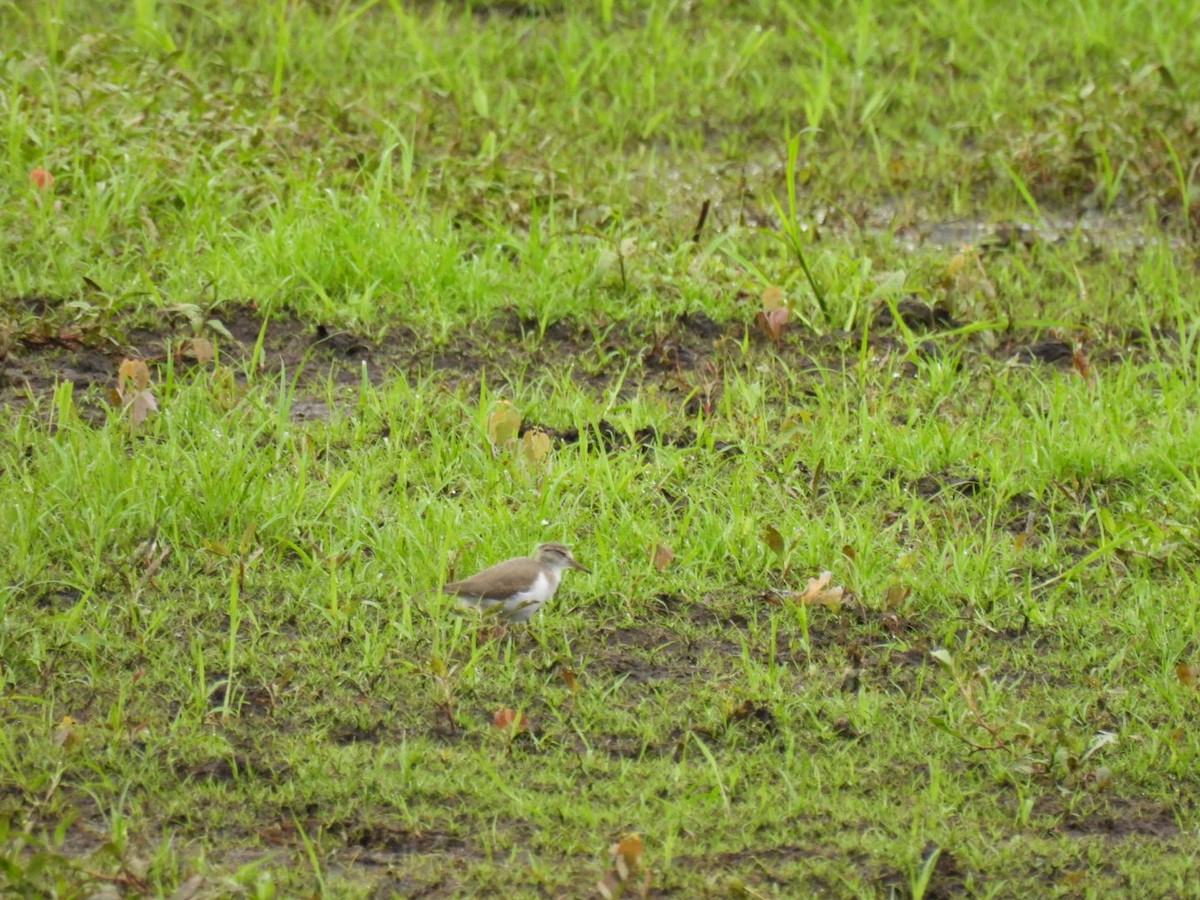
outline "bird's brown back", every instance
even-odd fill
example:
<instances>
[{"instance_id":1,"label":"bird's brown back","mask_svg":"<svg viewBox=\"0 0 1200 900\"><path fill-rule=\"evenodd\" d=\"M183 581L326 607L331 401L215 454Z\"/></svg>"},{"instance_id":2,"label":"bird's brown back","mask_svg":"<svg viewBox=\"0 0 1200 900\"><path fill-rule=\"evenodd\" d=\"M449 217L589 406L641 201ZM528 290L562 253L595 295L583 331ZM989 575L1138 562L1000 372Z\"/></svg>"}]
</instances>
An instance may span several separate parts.
<instances>
[{"instance_id":1,"label":"bird's brown back","mask_svg":"<svg viewBox=\"0 0 1200 900\"><path fill-rule=\"evenodd\" d=\"M444 592L484 599L505 599L529 587L534 581L541 570L540 565L532 558L513 558L493 565L470 577L444 585Z\"/></svg>"}]
</instances>

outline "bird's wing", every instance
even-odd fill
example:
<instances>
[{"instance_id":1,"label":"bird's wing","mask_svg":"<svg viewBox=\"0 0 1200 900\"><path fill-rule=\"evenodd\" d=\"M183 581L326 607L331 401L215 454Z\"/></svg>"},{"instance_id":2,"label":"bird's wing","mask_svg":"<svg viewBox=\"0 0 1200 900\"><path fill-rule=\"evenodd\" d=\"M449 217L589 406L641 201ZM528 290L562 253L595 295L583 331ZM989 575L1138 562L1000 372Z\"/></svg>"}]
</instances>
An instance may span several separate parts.
<instances>
[{"instance_id":1,"label":"bird's wing","mask_svg":"<svg viewBox=\"0 0 1200 900\"><path fill-rule=\"evenodd\" d=\"M442 590L449 593L482 599L505 599L527 588L533 583L540 571L539 563L530 558L515 558L498 563L468 578L446 584Z\"/></svg>"}]
</instances>

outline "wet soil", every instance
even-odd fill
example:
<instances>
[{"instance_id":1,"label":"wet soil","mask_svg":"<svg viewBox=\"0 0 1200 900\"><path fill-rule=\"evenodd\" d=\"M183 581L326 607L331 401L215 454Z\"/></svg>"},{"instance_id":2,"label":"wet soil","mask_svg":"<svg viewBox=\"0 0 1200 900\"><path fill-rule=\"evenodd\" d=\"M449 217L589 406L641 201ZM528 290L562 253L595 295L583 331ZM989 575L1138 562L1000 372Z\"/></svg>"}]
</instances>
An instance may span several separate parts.
<instances>
[{"instance_id":1,"label":"wet soil","mask_svg":"<svg viewBox=\"0 0 1200 900\"><path fill-rule=\"evenodd\" d=\"M327 385L352 386L365 377L377 385L401 373L409 377L435 375L444 382L502 381L516 373L569 371L577 382L600 393L621 379L621 392L631 394L648 385L678 397L686 415L707 410L719 396L721 371L750 368L772 358L793 372L840 370L861 363L863 334L840 330L820 335L791 327L776 344L751 321L716 321L699 311L649 325L558 320L544 327L511 311L456 331L445 341L435 340L400 322L378 329L376 338L277 312L267 321L253 304L229 304L212 315L218 324L197 329L194 322L168 316L150 328L145 322L61 323L62 300L25 296L0 302L0 325L8 313L23 324L0 329L0 406L51 395L56 384L70 382L78 395L106 399L122 359L138 358L160 368L171 358L177 370L224 364L241 381L258 353L260 372L284 372L299 385L292 413L299 420L327 417ZM873 314L865 341L872 366L891 367L897 376L913 376L921 363L955 351L962 366L987 362L1080 370L1176 341L1170 330L1058 334L1041 331L961 334L961 323L945 308L908 297L893 308L882 304ZM691 443L691 435L660 435L648 429L632 436L633 443ZM602 422L591 437L607 445L630 442L631 438ZM558 431L548 423L526 423L525 428L540 428L566 443L580 439L577 431ZM967 493L969 485L938 486L922 485L922 494L949 488ZM902 329L921 338L917 343L906 342Z\"/></svg>"}]
</instances>

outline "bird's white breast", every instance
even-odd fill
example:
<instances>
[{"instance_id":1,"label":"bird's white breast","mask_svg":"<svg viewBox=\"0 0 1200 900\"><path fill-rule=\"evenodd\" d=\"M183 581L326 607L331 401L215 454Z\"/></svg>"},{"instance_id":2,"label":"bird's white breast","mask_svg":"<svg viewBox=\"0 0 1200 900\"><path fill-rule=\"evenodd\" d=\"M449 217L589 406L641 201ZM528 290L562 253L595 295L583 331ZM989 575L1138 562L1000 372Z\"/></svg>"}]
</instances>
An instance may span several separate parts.
<instances>
[{"instance_id":1,"label":"bird's white breast","mask_svg":"<svg viewBox=\"0 0 1200 900\"><path fill-rule=\"evenodd\" d=\"M552 577L543 571L539 573L527 589L516 593L503 602L504 618L512 622L523 622L531 618L544 603L552 597L558 584L558 577Z\"/></svg>"}]
</instances>

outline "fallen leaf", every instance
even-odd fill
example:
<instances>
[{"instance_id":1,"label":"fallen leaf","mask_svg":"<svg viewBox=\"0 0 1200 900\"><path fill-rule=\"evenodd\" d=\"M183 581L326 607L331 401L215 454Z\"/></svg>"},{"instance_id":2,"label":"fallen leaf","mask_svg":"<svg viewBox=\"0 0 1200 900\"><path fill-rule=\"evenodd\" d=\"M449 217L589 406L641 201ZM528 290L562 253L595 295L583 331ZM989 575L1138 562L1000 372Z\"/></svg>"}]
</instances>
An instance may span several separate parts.
<instances>
[{"instance_id":1,"label":"fallen leaf","mask_svg":"<svg viewBox=\"0 0 1200 900\"><path fill-rule=\"evenodd\" d=\"M37 167L29 171L28 177L31 184L38 190L45 190L54 184L55 178L49 171L41 167Z\"/></svg>"},{"instance_id":2,"label":"fallen leaf","mask_svg":"<svg viewBox=\"0 0 1200 900\"><path fill-rule=\"evenodd\" d=\"M488 414L486 426L488 440L494 448L509 444L516 439L522 419L520 414L508 401L500 401L495 408Z\"/></svg>"},{"instance_id":3,"label":"fallen leaf","mask_svg":"<svg viewBox=\"0 0 1200 900\"><path fill-rule=\"evenodd\" d=\"M151 412L158 412L157 401L149 386L151 376L147 365L143 360L126 358L119 366L116 399L123 407L129 411L131 424L135 428L141 424Z\"/></svg>"},{"instance_id":4,"label":"fallen leaf","mask_svg":"<svg viewBox=\"0 0 1200 900\"><path fill-rule=\"evenodd\" d=\"M118 374L118 389L125 392L131 384L134 390L143 390L149 385L150 375L148 367L143 360L126 358L120 364Z\"/></svg>"},{"instance_id":5,"label":"fallen leaf","mask_svg":"<svg viewBox=\"0 0 1200 900\"><path fill-rule=\"evenodd\" d=\"M524 730L528 724L528 719L522 714L510 708L504 707L500 707L493 715L492 725L498 729L512 729L516 731Z\"/></svg>"},{"instance_id":6,"label":"fallen leaf","mask_svg":"<svg viewBox=\"0 0 1200 900\"><path fill-rule=\"evenodd\" d=\"M944 278L951 279L958 275L974 258L973 248L965 246L951 257L944 271Z\"/></svg>"},{"instance_id":7,"label":"fallen leaf","mask_svg":"<svg viewBox=\"0 0 1200 900\"><path fill-rule=\"evenodd\" d=\"M785 543L783 538L779 531L772 525L768 525L763 528L761 535L763 541L777 555L782 556L785 551Z\"/></svg>"},{"instance_id":8,"label":"fallen leaf","mask_svg":"<svg viewBox=\"0 0 1200 900\"><path fill-rule=\"evenodd\" d=\"M1086 381L1091 381L1091 370L1089 361L1081 346L1075 346L1072 351L1072 364L1077 373Z\"/></svg>"},{"instance_id":9,"label":"fallen leaf","mask_svg":"<svg viewBox=\"0 0 1200 900\"><path fill-rule=\"evenodd\" d=\"M560 676L568 689L572 693L578 693L579 687L576 674L571 670L563 666L560 670Z\"/></svg>"},{"instance_id":10,"label":"fallen leaf","mask_svg":"<svg viewBox=\"0 0 1200 900\"><path fill-rule=\"evenodd\" d=\"M838 606L842 603L845 588L837 585L829 587L832 576L831 571L823 571L816 579L809 579L807 587L799 596L800 601L808 605L815 605Z\"/></svg>"},{"instance_id":11,"label":"fallen leaf","mask_svg":"<svg viewBox=\"0 0 1200 900\"><path fill-rule=\"evenodd\" d=\"M671 548L664 544L656 544L652 550L652 564L657 571L662 572L674 560L675 556Z\"/></svg>"},{"instance_id":12,"label":"fallen leaf","mask_svg":"<svg viewBox=\"0 0 1200 900\"><path fill-rule=\"evenodd\" d=\"M613 900L626 895L631 888L637 896L646 897L649 892L651 873L647 870L641 884L630 883L631 876L642 870L643 842L638 834L630 834L622 837L620 841L609 848L609 854L613 861L613 866L596 885L597 892L607 900Z\"/></svg>"},{"instance_id":13,"label":"fallen leaf","mask_svg":"<svg viewBox=\"0 0 1200 900\"><path fill-rule=\"evenodd\" d=\"M1197 668L1181 661L1175 666L1175 672L1179 681L1184 685L1188 687L1195 687L1198 673Z\"/></svg>"},{"instance_id":14,"label":"fallen leaf","mask_svg":"<svg viewBox=\"0 0 1200 900\"><path fill-rule=\"evenodd\" d=\"M756 324L775 344L779 344L783 330L788 320L788 309L784 307L779 307L774 309L759 311L756 316Z\"/></svg>"},{"instance_id":15,"label":"fallen leaf","mask_svg":"<svg viewBox=\"0 0 1200 900\"><path fill-rule=\"evenodd\" d=\"M775 310L785 306L785 295L782 287L775 285L770 285L763 290L761 298L762 302L762 309L765 311Z\"/></svg>"},{"instance_id":16,"label":"fallen leaf","mask_svg":"<svg viewBox=\"0 0 1200 900\"><path fill-rule=\"evenodd\" d=\"M841 549L842 554L852 561L856 559L857 553L855 549L852 545L846 544Z\"/></svg>"},{"instance_id":17,"label":"fallen leaf","mask_svg":"<svg viewBox=\"0 0 1200 900\"><path fill-rule=\"evenodd\" d=\"M201 364L211 361L215 356L214 344L209 340L204 338L192 338L185 341L180 345L179 354L186 358L190 358Z\"/></svg>"},{"instance_id":18,"label":"fallen leaf","mask_svg":"<svg viewBox=\"0 0 1200 900\"><path fill-rule=\"evenodd\" d=\"M604 900L615 900L620 897L623 890L623 883L615 871L608 871L596 886L597 891Z\"/></svg>"},{"instance_id":19,"label":"fallen leaf","mask_svg":"<svg viewBox=\"0 0 1200 900\"><path fill-rule=\"evenodd\" d=\"M955 665L953 657L949 651L943 648L931 651L929 655L940 665L949 671L953 671Z\"/></svg>"},{"instance_id":20,"label":"fallen leaf","mask_svg":"<svg viewBox=\"0 0 1200 900\"><path fill-rule=\"evenodd\" d=\"M611 853L613 857L615 869L621 879L625 880L640 868L644 847L643 843L639 835L631 834L626 836L612 848Z\"/></svg>"},{"instance_id":21,"label":"fallen leaf","mask_svg":"<svg viewBox=\"0 0 1200 900\"><path fill-rule=\"evenodd\" d=\"M885 589L883 599L883 609L890 610L899 607L911 592L911 587L902 583L897 582L890 585Z\"/></svg>"},{"instance_id":22,"label":"fallen leaf","mask_svg":"<svg viewBox=\"0 0 1200 900\"><path fill-rule=\"evenodd\" d=\"M128 405L130 416L131 425L137 427L145 420L150 413L158 411L157 401L152 392L148 390L142 390L135 395Z\"/></svg>"},{"instance_id":23,"label":"fallen leaf","mask_svg":"<svg viewBox=\"0 0 1200 900\"><path fill-rule=\"evenodd\" d=\"M53 735L53 744L67 751L71 751L83 743L83 736L76 727L77 722L72 716L64 715L61 720Z\"/></svg>"},{"instance_id":24,"label":"fallen leaf","mask_svg":"<svg viewBox=\"0 0 1200 900\"><path fill-rule=\"evenodd\" d=\"M521 454L530 465L538 465L546 459L551 449L551 439L544 431L533 429L525 433L521 439Z\"/></svg>"}]
</instances>

